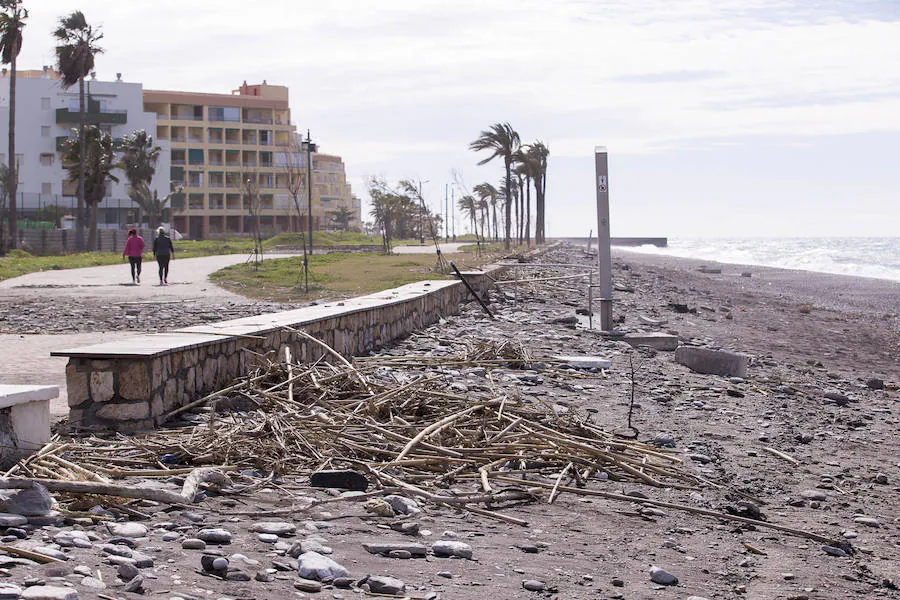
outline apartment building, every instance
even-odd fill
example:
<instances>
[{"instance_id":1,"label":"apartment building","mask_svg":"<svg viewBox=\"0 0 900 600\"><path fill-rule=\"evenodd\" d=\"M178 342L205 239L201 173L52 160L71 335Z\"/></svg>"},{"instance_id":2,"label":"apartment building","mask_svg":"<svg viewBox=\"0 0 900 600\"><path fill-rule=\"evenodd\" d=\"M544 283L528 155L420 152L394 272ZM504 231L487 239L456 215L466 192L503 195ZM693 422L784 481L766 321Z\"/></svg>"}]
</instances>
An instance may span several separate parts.
<instances>
[{"instance_id":1,"label":"apartment building","mask_svg":"<svg viewBox=\"0 0 900 600\"><path fill-rule=\"evenodd\" d=\"M144 110L157 115L156 138L169 143L170 180L184 188L183 198L173 208L173 227L184 235L193 238L205 238L228 234L249 234L254 230L257 213L263 235L306 229L307 186L306 167L308 158L291 119L288 88L263 82L255 85L244 83L230 94L216 94L148 90L144 92ZM314 152L312 156L313 175L312 204L313 227L317 230L332 228L331 212L344 208L354 211L351 226L359 226L361 209L352 197L340 157ZM300 215L288 184L292 177L299 177Z\"/></svg>"},{"instance_id":2,"label":"apartment building","mask_svg":"<svg viewBox=\"0 0 900 600\"><path fill-rule=\"evenodd\" d=\"M75 215L77 186L68 180L68 172L62 168L59 152L65 139L74 136L79 123L79 94L77 86L65 89L60 84L59 74L49 66L39 70L17 70L16 103L16 157L18 168L18 217L54 221L60 226L63 215ZM86 81L86 120L89 125L98 125L116 140L141 129L156 133L156 114L144 111L142 84L123 81L119 75L116 81L99 81L93 78ZM128 196L127 182L121 172L117 172L119 183L110 181L105 199L98 205L98 227L119 228L124 223L132 222L136 216L136 208ZM8 72L3 68L0 81L0 162L7 163L6 148L9 118L9 95ZM151 187L163 198L169 191L168 144L163 140L159 144L163 149Z\"/></svg>"}]
</instances>

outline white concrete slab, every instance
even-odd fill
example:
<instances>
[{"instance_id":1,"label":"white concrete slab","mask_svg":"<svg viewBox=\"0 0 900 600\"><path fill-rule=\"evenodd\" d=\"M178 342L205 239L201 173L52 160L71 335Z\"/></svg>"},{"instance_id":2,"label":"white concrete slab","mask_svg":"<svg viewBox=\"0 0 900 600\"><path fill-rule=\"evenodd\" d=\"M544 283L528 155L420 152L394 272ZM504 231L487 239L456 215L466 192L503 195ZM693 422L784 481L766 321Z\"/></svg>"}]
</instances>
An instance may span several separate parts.
<instances>
[{"instance_id":1,"label":"white concrete slab","mask_svg":"<svg viewBox=\"0 0 900 600\"><path fill-rule=\"evenodd\" d=\"M5 408L20 404L37 401L49 401L59 396L59 387L55 386L13 385L0 384L0 408Z\"/></svg>"}]
</instances>

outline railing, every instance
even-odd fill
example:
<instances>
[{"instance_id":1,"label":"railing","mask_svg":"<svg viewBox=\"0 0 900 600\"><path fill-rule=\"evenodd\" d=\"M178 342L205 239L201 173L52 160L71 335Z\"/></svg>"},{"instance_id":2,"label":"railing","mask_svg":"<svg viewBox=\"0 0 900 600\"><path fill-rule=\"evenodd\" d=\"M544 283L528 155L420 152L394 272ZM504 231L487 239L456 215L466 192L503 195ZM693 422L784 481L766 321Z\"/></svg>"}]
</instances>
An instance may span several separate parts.
<instances>
[{"instance_id":1,"label":"railing","mask_svg":"<svg viewBox=\"0 0 900 600\"><path fill-rule=\"evenodd\" d=\"M88 124L127 124L127 110L109 110L92 112L90 111L85 112L85 122ZM81 113L78 111L71 111L66 108L60 108L56 110L56 124L67 124L80 123Z\"/></svg>"},{"instance_id":2,"label":"railing","mask_svg":"<svg viewBox=\"0 0 900 600\"><path fill-rule=\"evenodd\" d=\"M210 181L208 185L209 187L216 188L220 188L225 187L225 182L223 181Z\"/></svg>"},{"instance_id":3,"label":"railing","mask_svg":"<svg viewBox=\"0 0 900 600\"><path fill-rule=\"evenodd\" d=\"M241 140L240 139L234 140L236 139L226 139L225 142L225 144L241 144Z\"/></svg>"},{"instance_id":4,"label":"railing","mask_svg":"<svg viewBox=\"0 0 900 600\"><path fill-rule=\"evenodd\" d=\"M220 166L224 165L224 162L220 159L209 159L208 164L208 165L213 166Z\"/></svg>"},{"instance_id":5,"label":"railing","mask_svg":"<svg viewBox=\"0 0 900 600\"><path fill-rule=\"evenodd\" d=\"M274 120L270 117L248 117L250 116L242 118L244 123L265 124L272 124Z\"/></svg>"},{"instance_id":6,"label":"railing","mask_svg":"<svg viewBox=\"0 0 900 600\"><path fill-rule=\"evenodd\" d=\"M186 163L186 159L171 159L169 164L176 165L185 165Z\"/></svg>"},{"instance_id":7,"label":"railing","mask_svg":"<svg viewBox=\"0 0 900 600\"><path fill-rule=\"evenodd\" d=\"M233 118L217 117L210 116L207 120L210 122L230 122L237 123L241 122L239 118L237 119Z\"/></svg>"},{"instance_id":8,"label":"railing","mask_svg":"<svg viewBox=\"0 0 900 600\"><path fill-rule=\"evenodd\" d=\"M203 121L205 119L201 116L189 115L172 115L171 118L173 120L199 121Z\"/></svg>"}]
</instances>

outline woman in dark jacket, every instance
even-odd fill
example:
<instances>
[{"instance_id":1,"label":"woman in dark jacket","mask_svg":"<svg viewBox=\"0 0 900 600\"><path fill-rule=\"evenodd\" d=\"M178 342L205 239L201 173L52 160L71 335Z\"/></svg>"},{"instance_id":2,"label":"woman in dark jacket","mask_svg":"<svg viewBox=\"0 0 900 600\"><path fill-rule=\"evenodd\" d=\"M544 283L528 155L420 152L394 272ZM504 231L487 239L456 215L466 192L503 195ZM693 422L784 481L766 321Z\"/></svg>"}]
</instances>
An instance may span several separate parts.
<instances>
[{"instance_id":1,"label":"woman in dark jacket","mask_svg":"<svg viewBox=\"0 0 900 600\"><path fill-rule=\"evenodd\" d=\"M174 257L174 247L171 240L166 234L164 228L160 227L158 230L158 234L153 243L153 254L157 261L159 268L160 285L167 285L167 280L170 260Z\"/></svg>"}]
</instances>

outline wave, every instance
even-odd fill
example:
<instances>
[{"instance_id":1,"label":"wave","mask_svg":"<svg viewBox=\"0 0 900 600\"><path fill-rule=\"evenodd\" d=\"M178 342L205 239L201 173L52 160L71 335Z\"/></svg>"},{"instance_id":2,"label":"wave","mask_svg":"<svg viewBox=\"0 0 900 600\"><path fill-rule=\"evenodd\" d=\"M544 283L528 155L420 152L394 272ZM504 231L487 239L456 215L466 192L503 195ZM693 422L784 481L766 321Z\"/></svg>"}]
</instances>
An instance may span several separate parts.
<instances>
[{"instance_id":1,"label":"wave","mask_svg":"<svg viewBox=\"0 0 900 600\"><path fill-rule=\"evenodd\" d=\"M743 264L900 281L900 238L728 238L712 239L670 238L668 247L661 248L653 246L621 247L627 251L712 261L728 264Z\"/></svg>"}]
</instances>

